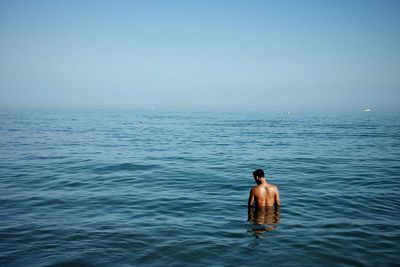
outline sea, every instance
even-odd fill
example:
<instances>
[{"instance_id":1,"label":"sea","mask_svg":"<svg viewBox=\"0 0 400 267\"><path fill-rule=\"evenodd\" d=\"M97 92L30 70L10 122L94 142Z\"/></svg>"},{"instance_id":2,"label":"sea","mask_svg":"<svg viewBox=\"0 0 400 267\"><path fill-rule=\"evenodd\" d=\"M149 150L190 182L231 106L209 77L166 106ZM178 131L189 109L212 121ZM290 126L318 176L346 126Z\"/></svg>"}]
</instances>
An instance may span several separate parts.
<instances>
[{"instance_id":1,"label":"sea","mask_svg":"<svg viewBox=\"0 0 400 267\"><path fill-rule=\"evenodd\" d=\"M400 114L372 112L334 113L238 112L169 112L155 111L60 109L2 109L0 113L0 266L400 266ZM254 183L252 172L259 167L265 171L267 181L278 186L282 207L272 210L254 210L247 207L249 192Z\"/></svg>"}]
</instances>

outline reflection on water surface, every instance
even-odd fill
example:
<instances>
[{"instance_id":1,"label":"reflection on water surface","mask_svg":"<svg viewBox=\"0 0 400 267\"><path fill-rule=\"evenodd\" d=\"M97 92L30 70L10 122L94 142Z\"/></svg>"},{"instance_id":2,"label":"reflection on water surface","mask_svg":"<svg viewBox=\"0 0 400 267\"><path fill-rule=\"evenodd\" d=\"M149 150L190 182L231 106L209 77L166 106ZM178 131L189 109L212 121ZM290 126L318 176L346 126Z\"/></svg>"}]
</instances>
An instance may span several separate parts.
<instances>
[{"instance_id":1,"label":"reflection on water surface","mask_svg":"<svg viewBox=\"0 0 400 267\"><path fill-rule=\"evenodd\" d=\"M252 222L255 226L249 231L257 238L260 238L265 232L269 232L277 228L277 226L280 222L280 207L279 206L275 207L248 207L248 221Z\"/></svg>"}]
</instances>

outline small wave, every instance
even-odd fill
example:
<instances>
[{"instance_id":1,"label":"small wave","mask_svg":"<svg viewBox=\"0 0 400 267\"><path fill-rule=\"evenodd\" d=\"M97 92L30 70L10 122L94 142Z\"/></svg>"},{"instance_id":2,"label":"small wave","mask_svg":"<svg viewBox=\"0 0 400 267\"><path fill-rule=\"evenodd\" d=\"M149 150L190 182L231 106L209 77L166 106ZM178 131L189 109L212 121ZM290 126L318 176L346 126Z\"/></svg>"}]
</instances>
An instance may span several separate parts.
<instances>
[{"instance_id":1,"label":"small wave","mask_svg":"<svg viewBox=\"0 0 400 267\"><path fill-rule=\"evenodd\" d=\"M95 173L106 173L122 171L143 171L155 169L154 170L161 167L159 165L147 164L124 163L119 163L119 164L106 165L101 167L98 167L94 169Z\"/></svg>"}]
</instances>

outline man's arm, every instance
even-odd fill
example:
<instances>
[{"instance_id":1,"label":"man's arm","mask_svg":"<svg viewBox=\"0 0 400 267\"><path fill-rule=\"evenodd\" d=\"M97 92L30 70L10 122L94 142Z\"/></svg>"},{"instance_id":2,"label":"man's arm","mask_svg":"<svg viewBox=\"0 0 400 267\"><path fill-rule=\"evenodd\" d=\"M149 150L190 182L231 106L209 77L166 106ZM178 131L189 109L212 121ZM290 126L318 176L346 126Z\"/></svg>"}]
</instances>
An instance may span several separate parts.
<instances>
[{"instance_id":1,"label":"man's arm","mask_svg":"<svg viewBox=\"0 0 400 267\"><path fill-rule=\"evenodd\" d=\"M252 206L248 206L248 221L253 221L254 219L254 211Z\"/></svg>"},{"instance_id":2,"label":"man's arm","mask_svg":"<svg viewBox=\"0 0 400 267\"><path fill-rule=\"evenodd\" d=\"M248 202L248 206L251 206L252 207L254 203L254 198L253 189L251 189L250 192Z\"/></svg>"},{"instance_id":3,"label":"man's arm","mask_svg":"<svg viewBox=\"0 0 400 267\"><path fill-rule=\"evenodd\" d=\"M275 201L275 205L278 206L282 205L280 203L280 197L278 188L276 187Z\"/></svg>"}]
</instances>

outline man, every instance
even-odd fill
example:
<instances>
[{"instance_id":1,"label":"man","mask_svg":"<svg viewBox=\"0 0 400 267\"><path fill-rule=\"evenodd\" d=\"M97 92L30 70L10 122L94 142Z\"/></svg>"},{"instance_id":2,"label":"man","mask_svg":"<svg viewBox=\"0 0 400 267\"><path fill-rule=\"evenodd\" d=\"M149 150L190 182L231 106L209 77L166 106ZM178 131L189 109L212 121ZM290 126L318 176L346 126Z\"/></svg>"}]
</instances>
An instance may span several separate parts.
<instances>
[{"instance_id":1,"label":"man","mask_svg":"<svg viewBox=\"0 0 400 267\"><path fill-rule=\"evenodd\" d=\"M280 201L279 192L277 186L267 183L263 169L258 169L253 172L253 177L258 186L254 186L251 190L248 202L248 206L251 207L255 204L256 207L269 207L280 206Z\"/></svg>"}]
</instances>

